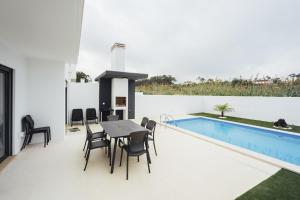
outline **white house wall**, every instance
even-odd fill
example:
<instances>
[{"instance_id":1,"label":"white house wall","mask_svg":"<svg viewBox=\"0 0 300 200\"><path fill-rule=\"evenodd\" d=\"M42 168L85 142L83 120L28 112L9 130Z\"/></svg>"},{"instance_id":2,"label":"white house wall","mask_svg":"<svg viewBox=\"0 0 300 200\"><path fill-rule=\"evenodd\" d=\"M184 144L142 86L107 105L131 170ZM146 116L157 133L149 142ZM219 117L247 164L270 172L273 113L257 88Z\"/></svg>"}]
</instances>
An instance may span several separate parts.
<instances>
[{"instance_id":1,"label":"white house wall","mask_svg":"<svg viewBox=\"0 0 300 200\"><path fill-rule=\"evenodd\" d=\"M28 112L27 101L27 65L26 61L22 56L18 55L0 43L0 64L4 65L10 68L14 69L13 76L13 125L12 130L13 144L12 148L13 154L17 154L20 149L20 145L22 142L22 136L23 134L21 130L21 118Z\"/></svg>"},{"instance_id":2,"label":"white house wall","mask_svg":"<svg viewBox=\"0 0 300 200\"><path fill-rule=\"evenodd\" d=\"M24 138L24 134L21 128L21 118L27 114L31 114L34 120L36 126L42 126L46 125L51 127L52 133L52 138L55 140L64 139L65 96L64 63L61 62L37 59L27 59L15 53L5 46L0 43L0 63L5 66L14 69L13 74L13 125L12 129L13 145L12 149L14 155L18 153ZM38 134L33 137L33 142L43 142L42 134Z\"/></svg>"},{"instance_id":3,"label":"white house wall","mask_svg":"<svg viewBox=\"0 0 300 200\"><path fill-rule=\"evenodd\" d=\"M65 63L56 61L45 60L35 59L29 59L28 64L28 113L30 113L35 121L36 126L51 126L52 139L56 140L60 140L64 138L65 107L65 90L64 69ZM42 133L37 136L33 137L33 142L43 142Z\"/></svg>"}]
</instances>

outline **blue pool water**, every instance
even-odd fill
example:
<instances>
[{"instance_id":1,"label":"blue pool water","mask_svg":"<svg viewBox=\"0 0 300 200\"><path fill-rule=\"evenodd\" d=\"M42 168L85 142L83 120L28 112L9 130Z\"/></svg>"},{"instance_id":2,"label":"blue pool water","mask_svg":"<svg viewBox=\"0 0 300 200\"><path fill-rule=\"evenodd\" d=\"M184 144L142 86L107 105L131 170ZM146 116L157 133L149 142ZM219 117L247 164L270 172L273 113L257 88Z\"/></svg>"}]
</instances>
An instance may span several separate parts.
<instances>
[{"instance_id":1,"label":"blue pool water","mask_svg":"<svg viewBox=\"0 0 300 200\"><path fill-rule=\"evenodd\" d=\"M174 120L166 122L171 125L175 125L180 128L188 130L194 132L198 134L203 135L234 145L245 148L252 151L259 153L284 161L300 166L300 136L282 133L281 132L268 130L224 122L211 119L203 118L191 118L193 119Z\"/></svg>"}]
</instances>

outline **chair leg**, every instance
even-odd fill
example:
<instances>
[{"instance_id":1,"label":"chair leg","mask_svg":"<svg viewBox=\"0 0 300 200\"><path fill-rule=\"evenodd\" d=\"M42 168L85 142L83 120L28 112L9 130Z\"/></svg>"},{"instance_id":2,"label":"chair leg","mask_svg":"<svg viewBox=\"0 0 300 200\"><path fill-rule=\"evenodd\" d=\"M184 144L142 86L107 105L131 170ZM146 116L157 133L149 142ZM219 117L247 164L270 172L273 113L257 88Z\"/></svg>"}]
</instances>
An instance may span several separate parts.
<instances>
[{"instance_id":1,"label":"chair leg","mask_svg":"<svg viewBox=\"0 0 300 200\"><path fill-rule=\"evenodd\" d=\"M28 135L26 134L24 139L23 144L21 148L22 151L25 147L27 143L28 137Z\"/></svg>"},{"instance_id":2,"label":"chair leg","mask_svg":"<svg viewBox=\"0 0 300 200\"><path fill-rule=\"evenodd\" d=\"M137 156L137 160L139 163L139 156Z\"/></svg>"},{"instance_id":3,"label":"chair leg","mask_svg":"<svg viewBox=\"0 0 300 200\"><path fill-rule=\"evenodd\" d=\"M120 165L119 165L121 168L123 154L123 148L121 148L121 154L120 161Z\"/></svg>"},{"instance_id":4,"label":"chair leg","mask_svg":"<svg viewBox=\"0 0 300 200\"><path fill-rule=\"evenodd\" d=\"M87 154L86 161L86 165L85 163L84 171L85 171L88 163L90 154L90 150L89 149Z\"/></svg>"},{"instance_id":5,"label":"chair leg","mask_svg":"<svg viewBox=\"0 0 300 200\"><path fill-rule=\"evenodd\" d=\"M157 156L156 145L155 144L155 140L153 138L153 144L156 156Z\"/></svg>"},{"instance_id":6,"label":"chair leg","mask_svg":"<svg viewBox=\"0 0 300 200\"><path fill-rule=\"evenodd\" d=\"M47 141L47 133L45 131L44 136L44 149L46 147Z\"/></svg>"},{"instance_id":7,"label":"chair leg","mask_svg":"<svg viewBox=\"0 0 300 200\"><path fill-rule=\"evenodd\" d=\"M51 129L49 128L48 132L49 130L49 140L51 140Z\"/></svg>"},{"instance_id":8,"label":"chair leg","mask_svg":"<svg viewBox=\"0 0 300 200\"><path fill-rule=\"evenodd\" d=\"M73 122L71 120L71 128L73 126Z\"/></svg>"},{"instance_id":9,"label":"chair leg","mask_svg":"<svg viewBox=\"0 0 300 200\"><path fill-rule=\"evenodd\" d=\"M84 156L86 159L88 152L88 146L86 149L85 156Z\"/></svg>"},{"instance_id":10,"label":"chair leg","mask_svg":"<svg viewBox=\"0 0 300 200\"><path fill-rule=\"evenodd\" d=\"M83 152L84 151L86 146L87 141L87 137L84 144Z\"/></svg>"},{"instance_id":11,"label":"chair leg","mask_svg":"<svg viewBox=\"0 0 300 200\"><path fill-rule=\"evenodd\" d=\"M126 172L126 180L128 180L128 172L129 160L129 156L127 151L127 159Z\"/></svg>"},{"instance_id":12,"label":"chair leg","mask_svg":"<svg viewBox=\"0 0 300 200\"><path fill-rule=\"evenodd\" d=\"M82 119L82 125L84 125L84 121Z\"/></svg>"},{"instance_id":13,"label":"chair leg","mask_svg":"<svg viewBox=\"0 0 300 200\"><path fill-rule=\"evenodd\" d=\"M150 169L150 165L149 160L148 153L146 153L147 161L148 168L148 172L151 173Z\"/></svg>"},{"instance_id":14,"label":"chair leg","mask_svg":"<svg viewBox=\"0 0 300 200\"><path fill-rule=\"evenodd\" d=\"M47 146L49 143L49 136L48 132L46 132L46 136Z\"/></svg>"},{"instance_id":15,"label":"chair leg","mask_svg":"<svg viewBox=\"0 0 300 200\"><path fill-rule=\"evenodd\" d=\"M151 159L149 151L149 145L147 140L146 145L146 150L147 156L149 160L150 165L151 163Z\"/></svg>"},{"instance_id":16,"label":"chair leg","mask_svg":"<svg viewBox=\"0 0 300 200\"><path fill-rule=\"evenodd\" d=\"M27 144L31 143L32 137L33 134L30 134L28 139Z\"/></svg>"}]
</instances>

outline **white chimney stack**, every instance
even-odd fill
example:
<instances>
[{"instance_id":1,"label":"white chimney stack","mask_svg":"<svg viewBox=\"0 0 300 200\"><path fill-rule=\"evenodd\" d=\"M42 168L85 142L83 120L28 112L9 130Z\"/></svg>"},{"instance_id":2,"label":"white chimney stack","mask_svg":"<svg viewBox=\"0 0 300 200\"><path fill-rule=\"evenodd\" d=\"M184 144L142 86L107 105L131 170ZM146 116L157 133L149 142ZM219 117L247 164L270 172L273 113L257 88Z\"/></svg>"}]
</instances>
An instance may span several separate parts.
<instances>
[{"instance_id":1,"label":"white chimney stack","mask_svg":"<svg viewBox=\"0 0 300 200\"><path fill-rule=\"evenodd\" d=\"M111 70L114 71L125 71L125 44L119 43L115 43L111 48Z\"/></svg>"}]
</instances>

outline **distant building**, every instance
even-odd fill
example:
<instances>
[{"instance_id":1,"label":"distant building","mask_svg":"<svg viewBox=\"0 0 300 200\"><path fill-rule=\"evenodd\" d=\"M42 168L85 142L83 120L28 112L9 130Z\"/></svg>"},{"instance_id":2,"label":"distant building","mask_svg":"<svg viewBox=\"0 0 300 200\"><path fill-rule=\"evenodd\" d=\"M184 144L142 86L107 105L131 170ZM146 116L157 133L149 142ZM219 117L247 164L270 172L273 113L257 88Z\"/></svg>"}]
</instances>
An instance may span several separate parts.
<instances>
[{"instance_id":1,"label":"distant building","mask_svg":"<svg viewBox=\"0 0 300 200\"><path fill-rule=\"evenodd\" d=\"M254 80L254 84L261 85L265 85L274 83L272 81L272 79L256 79L258 80Z\"/></svg>"},{"instance_id":2,"label":"distant building","mask_svg":"<svg viewBox=\"0 0 300 200\"><path fill-rule=\"evenodd\" d=\"M65 67L65 80L67 80L69 82L76 82L76 65L74 64L66 64Z\"/></svg>"},{"instance_id":3,"label":"distant building","mask_svg":"<svg viewBox=\"0 0 300 200\"><path fill-rule=\"evenodd\" d=\"M186 81L181 84L183 85L195 85L196 83L192 81Z\"/></svg>"}]
</instances>

